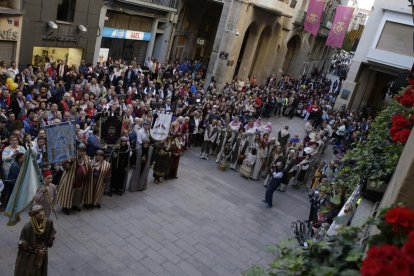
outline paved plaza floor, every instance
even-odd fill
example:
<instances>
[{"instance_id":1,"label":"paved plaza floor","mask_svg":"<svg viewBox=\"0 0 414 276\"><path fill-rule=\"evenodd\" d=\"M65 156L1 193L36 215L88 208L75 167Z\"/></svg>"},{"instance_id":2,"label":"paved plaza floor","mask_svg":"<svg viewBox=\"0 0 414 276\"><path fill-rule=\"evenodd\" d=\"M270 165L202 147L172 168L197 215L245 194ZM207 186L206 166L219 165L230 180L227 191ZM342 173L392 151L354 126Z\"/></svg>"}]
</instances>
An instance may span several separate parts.
<instances>
[{"instance_id":1,"label":"paved plaza floor","mask_svg":"<svg viewBox=\"0 0 414 276\"><path fill-rule=\"evenodd\" d=\"M265 191L262 182L248 181L232 170L221 172L212 157L209 161L199 159L199 147L186 152L180 161L179 178L155 185L150 177L147 191L133 193L127 192L122 196L104 197L101 209L87 210L69 216L63 215L58 207L58 221L53 217L57 233L54 246L49 251L49 276L68 275L101 275L239 275L253 264L265 265L273 258L272 254L266 251L266 246L294 236L291 227L292 221L308 218L309 204L306 191L289 187L285 193L275 192L273 209L267 209L262 201ZM24 215L21 222L13 227L6 226L7 218L0 215L0 274L5 276L13 274L15 260L20 232L28 216ZM273 119L273 137L286 124L290 124L291 134L298 133L302 137L304 133L304 121L298 118L292 119Z\"/></svg>"}]
</instances>

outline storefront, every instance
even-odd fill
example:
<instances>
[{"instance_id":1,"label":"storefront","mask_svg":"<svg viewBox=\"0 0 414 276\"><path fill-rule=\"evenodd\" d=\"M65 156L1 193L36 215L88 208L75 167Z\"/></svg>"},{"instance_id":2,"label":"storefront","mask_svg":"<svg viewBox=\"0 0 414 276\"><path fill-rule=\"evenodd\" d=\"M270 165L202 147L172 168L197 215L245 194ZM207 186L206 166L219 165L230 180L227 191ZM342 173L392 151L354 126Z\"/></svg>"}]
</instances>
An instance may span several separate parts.
<instances>
[{"instance_id":1,"label":"storefront","mask_svg":"<svg viewBox=\"0 0 414 276\"><path fill-rule=\"evenodd\" d=\"M117 29L108 27L104 27L102 35L102 40L100 53L103 53L107 52L108 57L109 55L113 59L122 59L127 61L131 61L135 58L138 63L141 64L145 61L148 44L151 39L152 34L149 32L134 31L134 30ZM101 61L106 58L100 54L102 57Z\"/></svg>"},{"instance_id":2,"label":"storefront","mask_svg":"<svg viewBox=\"0 0 414 276\"><path fill-rule=\"evenodd\" d=\"M21 28L21 17L16 17L10 16L12 17L0 17L0 61L4 61L8 67L12 61L17 61L18 51L18 44L20 40Z\"/></svg>"},{"instance_id":3,"label":"storefront","mask_svg":"<svg viewBox=\"0 0 414 276\"><path fill-rule=\"evenodd\" d=\"M70 48L48 47L33 47L33 58L32 63L34 66L38 66L42 67L48 62L52 63L54 62L58 63L61 60L65 60L68 66L73 66L71 65L78 66L82 59L83 53L83 49L77 48Z\"/></svg>"},{"instance_id":4,"label":"storefront","mask_svg":"<svg viewBox=\"0 0 414 276\"><path fill-rule=\"evenodd\" d=\"M152 29L154 22L154 18L119 12L112 10L107 10L106 13L107 20L106 20L102 29L102 39L99 51L99 60L102 61L106 60L107 56L111 57L113 59L122 59L128 61L135 59L139 63L141 64L145 61L149 43L153 37Z\"/></svg>"}]
</instances>

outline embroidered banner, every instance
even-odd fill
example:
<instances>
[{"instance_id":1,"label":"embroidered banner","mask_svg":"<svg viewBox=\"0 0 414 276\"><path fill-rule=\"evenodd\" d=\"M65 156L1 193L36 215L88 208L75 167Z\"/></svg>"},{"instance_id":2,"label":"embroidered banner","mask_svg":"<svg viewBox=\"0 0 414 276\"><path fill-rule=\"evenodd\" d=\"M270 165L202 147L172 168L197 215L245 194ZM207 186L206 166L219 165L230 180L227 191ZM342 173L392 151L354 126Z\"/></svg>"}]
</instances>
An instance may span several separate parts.
<instances>
[{"instance_id":1,"label":"embroidered banner","mask_svg":"<svg viewBox=\"0 0 414 276\"><path fill-rule=\"evenodd\" d=\"M326 1L327 0L310 0L304 23L304 30L316 36L319 30L322 16L325 7Z\"/></svg>"},{"instance_id":2,"label":"embroidered banner","mask_svg":"<svg viewBox=\"0 0 414 276\"><path fill-rule=\"evenodd\" d=\"M165 140L168 136L169 134L172 117L172 114L159 113L155 115L157 116L151 126L150 133L151 136L154 140L161 141Z\"/></svg>"},{"instance_id":3,"label":"embroidered banner","mask_svg":"<svg viewBox=\"0 0 414 276\"><path fill-rule=\"evenodd\" d=\"M337 6L334 20L328 37L326 41L326 46L329 46L338 48L342 48L345 36L347 32L349 24L351 20L353 15L354 9L353 7L343 6Z\"/></svg>"},{"instance_id":4,"label":"embroidered banner","mask_svg":"<svg viewBox=\"0 0 414 276\"><path fill-rule=\"evenodd\" d=\"M104 144L110 145L114 145L117 143L121 136L122 128L122 116L104 116L100 118L100 135L101 143Z\"/></svg>"},{"instance_id":5,"label":"embroidered banner","mask_svg":"<svg viewBox=\"0 0 414 276\"><path fill-rule=\"evenodd\" d=\"M47 135L47 149L48 163L58 163L71 159L69 158L75 157L75 152L76 144L75 139L76 131L75 122L64 122L64 123L49 125L45 126L45 130Z\"/></svg>"}]
</instances>

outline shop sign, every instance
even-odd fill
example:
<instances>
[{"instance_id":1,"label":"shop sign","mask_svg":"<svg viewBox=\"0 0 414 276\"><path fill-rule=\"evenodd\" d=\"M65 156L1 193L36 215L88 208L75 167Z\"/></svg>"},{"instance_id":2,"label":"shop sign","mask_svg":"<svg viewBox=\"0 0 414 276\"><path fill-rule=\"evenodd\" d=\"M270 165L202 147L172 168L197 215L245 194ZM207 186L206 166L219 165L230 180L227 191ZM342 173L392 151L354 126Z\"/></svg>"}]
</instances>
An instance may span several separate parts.
<instances>
[{"instance_id":1,"label":"shop sign","mask_svg":"<svg viewBox=\"0 0 414 276\"><path fill-rule=\"evenodd\" d=\"M202 46L202 47L206 45L206 39L201 37L199 37L198 39L197 37L196 43L197 45Z\"/></svg>"},{"instance_id":2,"label":"shop sign","mask_svg":"<svg viewBox=\"0 0 414 276\"><path fill-rule=\"evenodd\" d=\"M17 41L19 38L19 19L15 18L0 18L0 40Z\"/></svg>"},{"instance_id":3,"label":"shop sign","mask_svg":"<svg viewBox=\"0 0 414 276\"><path fill-rule=\"evenodd\" d=\"M72 36L56 34L52 32L50 32L45 36L41 39L47 41L68 42L76 44L79 43L79 37L77 36Z\"/></svg>"},{"instance_id":4,"label":"shop sign","mask_svg":"<svg viewBox=\"0 0 414 276\"><path fill-rule=\"evenodd\" d=\"M110 38L123 39L133 40L150 41L152 36L150 32L142 32L130 30L119 29L104 27L102 33L102 37Z\"/></svg>"}]
</instances>

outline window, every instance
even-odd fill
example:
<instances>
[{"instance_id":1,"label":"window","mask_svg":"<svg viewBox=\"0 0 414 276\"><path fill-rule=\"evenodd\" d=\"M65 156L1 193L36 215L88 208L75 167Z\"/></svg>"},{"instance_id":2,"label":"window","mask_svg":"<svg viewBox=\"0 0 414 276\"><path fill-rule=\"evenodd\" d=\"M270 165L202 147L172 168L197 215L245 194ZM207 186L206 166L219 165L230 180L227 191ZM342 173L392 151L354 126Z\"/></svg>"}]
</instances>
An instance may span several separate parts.
<instances>
[{"instance_id":1,"label":"window","mask_svg":"<svg viewBox=\"0 0 414 276\"><path fill-rule=\"evenodd\" d=\"M379 39L376 47L377 49L395 53L402 55L408 56L412 56L413 49L412 48L413 31L414 29L412 26L398 23L389 21L386 21L381 35Z\"/></svg>"},{"instance_id":2,"label":"window","mask_svg":"<svg viewBox=\"0 0 414 276\"><path fill-rule=\"evenodd\" d=\"M74 18L75 8L76 4L76 0L58 0L58 5L57 20L61 21L72 22L73 22Z\"/></svg>"}]
</instances>

